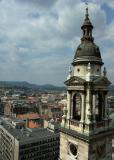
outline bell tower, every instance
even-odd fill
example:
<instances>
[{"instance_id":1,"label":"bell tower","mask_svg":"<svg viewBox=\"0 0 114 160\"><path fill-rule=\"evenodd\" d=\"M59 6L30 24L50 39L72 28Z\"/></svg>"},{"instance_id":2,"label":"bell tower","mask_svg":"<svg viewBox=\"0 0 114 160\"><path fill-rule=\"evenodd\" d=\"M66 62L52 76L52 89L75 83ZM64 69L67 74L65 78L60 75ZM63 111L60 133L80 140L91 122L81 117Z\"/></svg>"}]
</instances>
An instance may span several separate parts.
<instances>
[{"instance_id":1,"label":"bell tower","mask_svg":"<svg viewBox=\"0 0 114 160\"><path fill-rule=\"evenodd\" d=\"M67 87L67 105L64 109L64 114L62 118L61 130L60 137L60 159L63 160L112 160L112 135L113 131L112 130L111 121L109 117L109 112L107 104L107 98L108 88L111 83L108 79L106 73L106 68L102 71L103 62L101 56L100 50L98 46L94 43L94 39L92 35L93 26L90 20L88 10L88 6L86 9L85 19L83 24L81 28L83 33L81 40L81 44L77 48L72 64L72 69L70 69L69 74L65 83Z\"/></svg>"}]
</instances>

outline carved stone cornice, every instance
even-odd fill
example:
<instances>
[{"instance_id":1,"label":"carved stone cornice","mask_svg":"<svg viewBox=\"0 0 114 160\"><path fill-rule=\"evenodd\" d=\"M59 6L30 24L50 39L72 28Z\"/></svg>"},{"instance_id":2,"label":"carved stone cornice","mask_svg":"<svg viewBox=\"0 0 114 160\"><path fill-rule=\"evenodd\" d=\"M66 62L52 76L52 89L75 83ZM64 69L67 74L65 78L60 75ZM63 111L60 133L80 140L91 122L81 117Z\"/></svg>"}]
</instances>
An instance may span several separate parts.
<instances>
[{"instance_id":1,"label":"carved stone cornice","mask_svg":"<svg viewBox=\"0 0 114 160\"><path fill-rule=\"evenodd\" d=\"M68 86L75 86L84 85L85 80L79 77L75 76L72 77L66 81L64 83Z\"/></svg>"},{"instance_id":2,"label":"carved stone cornice","mask_svg":"<svg viewBox=\"0 0 114 160\"><path fill-rule=\"evenodd\" d=\"M109 78L103 76L101 77L96 78L98 79L93 80L94 85L97 86L108 86L112 83L107 79Z\"/></svg>"}]
</instances>

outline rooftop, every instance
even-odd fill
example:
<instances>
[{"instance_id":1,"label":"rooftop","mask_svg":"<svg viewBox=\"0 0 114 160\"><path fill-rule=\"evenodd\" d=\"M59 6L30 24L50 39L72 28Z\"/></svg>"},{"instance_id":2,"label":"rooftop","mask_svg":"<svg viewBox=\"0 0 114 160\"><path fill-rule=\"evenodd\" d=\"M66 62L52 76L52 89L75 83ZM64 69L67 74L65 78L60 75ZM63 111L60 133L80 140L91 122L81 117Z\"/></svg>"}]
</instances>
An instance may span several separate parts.
<instances>
[{"instance_id":1,"label":"rooftop","mask_svg":"<svg viewBox=\"0 0 114 160\"><path fill-rule=\"evenodd\" d=\"M25 119L33 119L40 118L39 114L35 113L28 113L26 114L21 114L17 115L18 118Z\"/></svg>"},{"instance_id":2,"label":"rooftop","mask_svg":"<svg viewBox=\"0 0 114 160\"><path fill-rule=\"evenodd\" d=\"M29 142L31 140L37 140L35 139L39 140L38 139L40 140L42 138L47 138L48 136L50 137L51 135L51 138L54 134L47 129L45 128L33 128L35 129L24 128L18 129L13 127L12 122L5 118L0 118L1 123L0 124L0 128L2 128L2 127L8 131L13 137L20 141L25 142L23 141L28 141L29 138Z\"/></svg>"}]
</instances>

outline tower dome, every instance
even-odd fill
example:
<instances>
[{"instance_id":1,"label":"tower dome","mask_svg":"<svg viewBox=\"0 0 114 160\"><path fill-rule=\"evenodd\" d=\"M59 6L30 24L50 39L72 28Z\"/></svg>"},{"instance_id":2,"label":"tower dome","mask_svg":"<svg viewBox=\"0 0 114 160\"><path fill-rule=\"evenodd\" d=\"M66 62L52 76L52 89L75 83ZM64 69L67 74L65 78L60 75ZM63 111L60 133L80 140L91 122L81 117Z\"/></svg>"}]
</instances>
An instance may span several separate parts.
<instances>
[{"instance_id":1,"label":"tower dome","mask_svg":"<svg viewBox=\"0 0 114 160\"><path fill-rule=\"evenodd\" d=\"M88 9L87 7L86 9L86 13L84 22L81 28L83 31L83 37L81 39L81 44L78 46L76 51L75 54L73 61L72 65L73 63L74 67L76 64L86 63L86 64L90 62L91 63L98 64L102 65L103 63L101 57L100 49L99 48L94 42L94 38L92 36L92 32L93 26L89 18Z\"/></svg>"}]
</instances>

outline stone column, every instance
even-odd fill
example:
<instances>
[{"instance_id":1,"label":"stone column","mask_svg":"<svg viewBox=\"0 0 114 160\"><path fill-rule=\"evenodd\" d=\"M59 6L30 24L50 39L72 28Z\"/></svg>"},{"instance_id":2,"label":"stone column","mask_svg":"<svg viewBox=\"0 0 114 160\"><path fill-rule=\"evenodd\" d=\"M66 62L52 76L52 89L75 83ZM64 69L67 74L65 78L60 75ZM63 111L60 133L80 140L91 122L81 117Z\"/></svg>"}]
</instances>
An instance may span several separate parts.
<instances>
[{"instance_id":1,"label":"stone column","mask_svg":"<svg viewBox=\"0 0 114 160\"><path fill-rule=\"evenodd\" d=\"M96 120L96 96L97 95L93 94L93 121L95 124Z\"/></svg>"},{"instance_id":2,"label":"stone column","mask_svg":"<svg viewBox=\"0 0 114 160\"><path fill-rule=\"evenodd\" d=\"M105 121L107 118L107 112L108 108L107 103L107 94L105 94Z\"/></svg>"},{"instance_id":3,"label":"stone column","mask_svg":"<svg viewBox=\"0 0 114 160\"><path fill-rule=\"evenodd\" d=\"M85 32L86 37L88 35L88 31L86 27Z\"/></svg>"},{"instance_id":4,"label":"stone column","mask_svg":"<svg viewBox=\"0 0 114 160\"><path fill-rule=\"evenodd\" d=\"M102 120L106 119L105 118L105 97L104 92L102 92L101 97L102 97L101 100L101 110L102 112L101 111L102 115Z\"/></svg>"},{"instance_id":5,"label":"stone column","mask_svg":"<svg viewBox=\"0 0 114 160\"><path fill-rule=\"evenodd\" d=\"M70 96L70 119L74 118L73 117L73 99L74 93L71 93Z\"/></svg>"},{"instance_id":6,"label":"stone column","mask_svg":"<svg viewBox=\"0 0 114 160\"><path fill-rule=\"evenodd\" d=\"M107 102L107 93L105 93L105 120L104 118L105 122L105 127L106 129L110 127L110 124L112 128L112 123L110 123L109 118L109 110Z\"/></svg>"},{"instance_id":7,"label":"stone column","mask_svg":"<svg viewBox=\"0 0 114 160\"><path fill-rule=\"evenodd\" d=\"M92 102L91 96L91 92L89 87L87 90L86 103L86 123L89 124L91 123L91 115L92 117L91 108L92 107L91 104L92 106L91 100Z\"/></svg>"},{"instance_id":8,"label":"stone column","mask_svg":"<svg viewBox=\"0 0 114 160\"><path fill-rule=\"evenodd\" d=\"M81 118L80 122L83 123L84 121L84 115L85 103L85 96L83 92L81 95L82 102L81 103Z\"/></svg>"},{"instance_id":9,"label":"stone column","mask_svg":"<svg viewBox=\"0 0 114 160\"><path fill-rule=\"evenodd\" d=\"M71 100L70 113L70 117L72 120L73 116L73 97L71 95Z\"/></svg>"},{"instance_id":10,"label":"stone column","mask_svg":"<svg viewBox=\"0 0 114 160\"><path fill-rule=\"evenodd\" d=\"M67 115L67 119L69 120L70 119L70 115L71 103L71 95L69 91L67 91L67 112L68 110Z\"/></svg>"}]
</instances>

